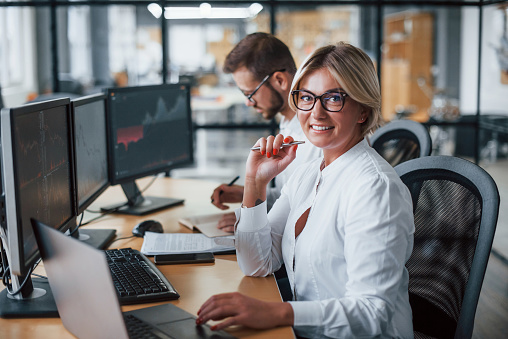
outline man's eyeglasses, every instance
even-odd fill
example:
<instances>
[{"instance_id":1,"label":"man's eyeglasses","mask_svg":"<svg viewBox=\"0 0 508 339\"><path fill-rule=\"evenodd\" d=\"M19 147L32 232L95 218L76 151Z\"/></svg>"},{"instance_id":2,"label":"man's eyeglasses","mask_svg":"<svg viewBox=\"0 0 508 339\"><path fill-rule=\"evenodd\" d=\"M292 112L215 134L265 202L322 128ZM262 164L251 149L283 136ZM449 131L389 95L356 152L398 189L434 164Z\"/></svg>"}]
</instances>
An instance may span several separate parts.
<instances>
[{"instance_id":1,"label":"man's eyeglasses","mask_svg":"<svg viewBox=\"0 0 508 339\"><path fill-rule=\"evenodd\" d=\"M265 76L261 82L258 85L249 95L245 95L248 100L253 103L256 103L254 99L251 98L255 95L255 94L270 77L276 72L283 72L286 70L284 69L280 69L282 70L277 70Z\"/></svg>"},{"instance_id":2,"label":"man's eyeglasses","mask_svg":"<svg viewBox=\"0 0 508 339\"><path fill-rule=\"evenodd\" d=\"M318 98L323 108L330 112L339 112L344 108L345 98L349 95L344 92L332 91L326 92L319 96L316 96L312 93L308 91L304 90L295 90L291 92L291 93L295 106L300 110L305 111L309 111L313 109Z\"/></svg>"}]
</instances>

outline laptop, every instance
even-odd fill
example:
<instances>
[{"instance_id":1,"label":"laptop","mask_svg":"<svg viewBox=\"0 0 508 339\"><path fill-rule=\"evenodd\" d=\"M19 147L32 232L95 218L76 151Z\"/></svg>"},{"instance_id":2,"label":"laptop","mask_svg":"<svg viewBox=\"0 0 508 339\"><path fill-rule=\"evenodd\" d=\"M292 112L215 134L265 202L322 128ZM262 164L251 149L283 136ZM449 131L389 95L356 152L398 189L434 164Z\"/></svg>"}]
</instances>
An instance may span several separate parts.
<instances>
[{"instance_id":1,"label":"laptop","mask_svg":"<svg viewBox=\"0 0 508 339\"><path fill-rule=\"evenodd\" d=\"M60 317L66 329L79 338L135 338L138 331L146 330L152 338L236 338L225 331L212 331L208 325L195 325L196 317L170 303L122 313L121 309L106 259L105 253L66 235L32 219L32 224L47 275L54 297Z\"/></svg>"}]
</instances>

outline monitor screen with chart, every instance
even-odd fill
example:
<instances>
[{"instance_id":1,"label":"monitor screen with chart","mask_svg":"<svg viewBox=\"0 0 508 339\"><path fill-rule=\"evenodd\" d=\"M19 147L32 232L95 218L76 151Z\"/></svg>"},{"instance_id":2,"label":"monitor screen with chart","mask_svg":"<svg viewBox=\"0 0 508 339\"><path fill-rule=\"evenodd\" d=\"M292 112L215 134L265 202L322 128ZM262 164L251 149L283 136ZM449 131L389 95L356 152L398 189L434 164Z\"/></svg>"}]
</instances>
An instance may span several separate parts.
<instances>
[{"instance_id":1,"label":"monitor screen with chart","mask_svg":"<svg viewBox=\"0 0 508 339\"><path fill-rule=\"evenodd\" d=\"M71 113L73 133L74 169L75 167L77 214L83 214L90 205L110 186L108 166L108 155L106 109L107 105L106 95L101 93L82 97L71 101ZM79 227L83 218L78 218L79 224L70 233L76 238L96 248L104 249L112 240L117 232L113 229L92 229L84 227Z\"/></svg>"},{"instance_id":2,"label":"monitor screen with chart","mask_svg":"<svg viewBox=\"0 0 508 339\"><path fill-rule=\"evenodd\" d=\"M165 84L163 85L117 88L107 89L108 108L110 176L112 184L121 184L129 202L115 210L122 213L137 214L145 214L183 202L182 200L163 197L143 197L134 180L194 163L192 121L190 105L190 87L179 84Z\"/></svg>"},{"instance_id":3,"label":"monitor screen with chart","mask_svg":"<svg viewBox=\"0 0 508 339\"><path fill-rule=\"evenodd\" d=\"M72 129L70 121L70 100L66 98L24 105L13 108L5 108L1 111L2 183L5 206L1 231L2 241L5 252L2 258L8 269L6 274L10 275L10 285L2 293L0 305L2 317L12 311L16 314L33 314L40 316L51 313L49 304L54 303L49 293L39 291L44 289L34 288L30 275L33 267L40 259L40 255L32 228L31 219L36 219L62 232L66 231L76 223L76 206L74 192L74 171L72 157ZM6 297L6 290L19 292L12 298ZM41 298L34 298L38 293L42 293ZM32 300L29 304L22 301Z\"/></svg>"}]
</instances>

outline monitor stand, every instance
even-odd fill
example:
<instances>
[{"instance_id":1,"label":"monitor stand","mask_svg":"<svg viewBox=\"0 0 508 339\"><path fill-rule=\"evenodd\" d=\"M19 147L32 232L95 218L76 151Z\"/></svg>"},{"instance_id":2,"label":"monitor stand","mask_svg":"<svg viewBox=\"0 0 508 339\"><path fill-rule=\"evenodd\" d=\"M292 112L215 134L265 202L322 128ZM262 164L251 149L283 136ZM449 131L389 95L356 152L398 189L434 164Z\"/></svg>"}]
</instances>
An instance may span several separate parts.
<instances>
[{"instance_id":1,"label":"monitor stand","mask_svg":"<svg viewBox=\"0 0 508 339\"><path fill-rule=\"evenodd\" d=\"M124 214L135 215L143 215L151 213L177 205L185 203L183 199L166 198L158 197L144 197L134 181L130 182L121 185L121 186L127 198L127 203L114 205L101 208L102 211Z\"/></svg>"},{"instance_id":2,"label":"monitor stand","mask_svg":"<svg viewBox=\"0 0 508 339\"><path fill-rule=\"evenodd\" d=\"M48 280L41 278L33 278L29 277L21 292L14 296L10 295L6 288L0 292L0 318L38 318L59 317L57 308ZM72 234L72 236L98 249L105 249L110 243L115 236L117 230L111 229L90 229L82 230L76 229ZM14 291L16 290L26 276L15 276L11 276Z\"/></svg>"},{"instance_id":3,"label":"monitor stand","mask_svg":"<svg viewBox=\"0 0 508 339\"><path fill-rule=\"evenodd\" d=\"M72 237L77 239L95 248L100 249L106 249L112 241L116 234L116 229L81 229L79 228L72 232Z\"/></svg>"},{"instance_id":4,"label":"monitor stand","mask_svg":"<svg viewBox=\"0 0 508 339\"><path fill-rule=\"evenodd\" d=\"M6 289L0 292L0 318L49 318L60 317L47 279L37 278L33 279L29 277L22 291L17 296L11 296ZM25 277L20 277L14 276L13 279L17 279L17 281L23 281Z\"/></svg>"}]
</instances>

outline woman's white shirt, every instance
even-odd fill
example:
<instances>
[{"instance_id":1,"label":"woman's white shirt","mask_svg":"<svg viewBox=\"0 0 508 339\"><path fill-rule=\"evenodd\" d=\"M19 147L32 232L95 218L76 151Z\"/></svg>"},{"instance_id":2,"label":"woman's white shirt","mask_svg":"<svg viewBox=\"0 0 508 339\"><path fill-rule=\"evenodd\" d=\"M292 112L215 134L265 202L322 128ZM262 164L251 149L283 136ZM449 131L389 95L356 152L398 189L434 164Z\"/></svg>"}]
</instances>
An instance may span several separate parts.
<instances>
[{"instance_id":1,"label":"woman's white shirt","mask_svg":"<svg viewBox=\"0 0 508 339\"><path fill-rule=\"evenodd\" d=\"M289 280L295 300L291 302L294 312L294 328L298 335L311 338L322 337L360 338L369 337L392 338L409 338L413 336L411 310L408 298L408 274L405 265L413 249L414 223L410 193L391 166L363 140L322 170L320 166L322 159L312 161L299 167L282 190L281 196L267 215L265 202L253 208L242 208L237 211L238 220L235 235L238 262L244 274L254 276L265 276L274 272L285 262ZM295 242L295 224L302 214L311 208L304 230Z\"/></svg>"}]
</instances>

